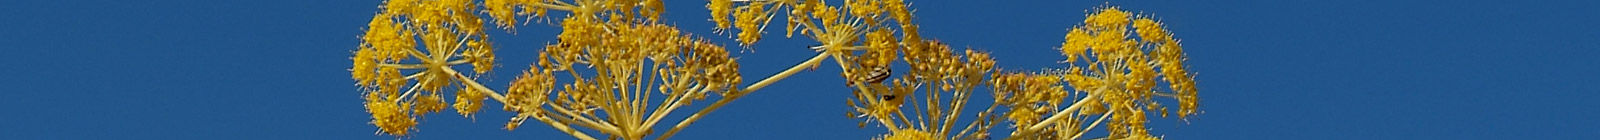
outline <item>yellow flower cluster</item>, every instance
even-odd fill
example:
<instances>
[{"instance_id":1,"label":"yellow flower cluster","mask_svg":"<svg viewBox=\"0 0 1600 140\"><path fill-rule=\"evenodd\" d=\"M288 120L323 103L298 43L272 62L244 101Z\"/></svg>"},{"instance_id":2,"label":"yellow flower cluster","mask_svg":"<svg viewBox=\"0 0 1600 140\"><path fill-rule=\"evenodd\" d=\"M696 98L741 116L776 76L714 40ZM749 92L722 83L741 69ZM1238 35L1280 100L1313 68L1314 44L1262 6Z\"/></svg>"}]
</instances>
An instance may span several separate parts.
<instances>
[{"instance_id":1,"label":"yellow flower cluster","mask_svg":"<svg viewBox=\"0 0 1600 140\"><path fill-rule=\"evenodd\" d=\"M786 36L792 37L796 31L811 38L822 42L826 45L850 45L864 34L881 30L886 30L890 27L896 27L885 23L891 19L899 22L903 32L909 37L905 40L922 40L916 36L916 27L911 24L911 16L910 11L902 0L845 0L844 4L839 6L826 5L826 0L754 0L746 1L724 0L712 0L706 5L719 31L731 27L739 30L737 38L743 46L748 47L758 41L768 25L778 13L786 13Z\"/></svg>"},{"instance_id":2,"label":"yellow flower cluster","mask_svg":"<svg viewBox=\"0 0 1600 140\"><path fill-rule=\"evenodd\" d=\"M465 116L471 116L482 108L483 101L488 97L484 94L489 94L474 88L459 88L455 94L455 103L451 105L455 110L456 108L458 114Z\"/></svg>"},{"instance_id":3,"label":"yellow flower cluster","mask_svg":"<svg viewBox=\"0 0 1600 140\"><path fill-rule=\"evenodd\" d=\"M742 31L737 36L742 46L749 46L761 38L761 33L765 31L759 28L764 27L756 22L764 22L770 19L771 15L767 12L763 12L763 10L772 11L765 8L765 4L758 3L756 4L752 4L747 7L737 11L734 14L735 21L734 26Z\"/></svg>"},{"instance_id":4,"label":"yellow flower cluster","mask_svg":"<svg viewBox=\"0 0 1600 140\"><path fill-rule=\"evenodd\" d=\"M1006 116L1017 124L1017 130L1011 135L1015 139L1079 139L1087 130L1103 123L1111 139L1157 139L1149 134L1145 125L1151 113L1159 113L1164 117L1168 112L1167 108L1154 101L1153 96L1178 98L1180 119L1195 114L1198 103L1193 86L1194 81L1184 69L1182 62L1184 58L1179 45L1169 32L1161 27L1161 23L1145 16L1137 16L1114 7L1106 7L1097 10L1087 16L1083 25L1073 28L1068 32L1060 49L1069 65L1065 70L1034 74L1007 74L996 76L996 97L1012 109ZM1158 82L1168 82L1171 92L1155 89ZM1071 93L1060 84L1071 85ZM1062 102L1072 100L1068 106ZM1087 129L1080 127L1088 123ZM1057 110L1063 105L1067 108Z\"/></svg>"},{"instance_id":5,"label":"yellow flower cluster","mask_svg":"<svg viewBox=\"0 0 1600 140\"><path fill-rule=\"evenodd\" d=\"M1187 59L1184 55L1179 41L1173 38L1170 32L1165 30L1161 23L1148 18L1141 18L1136 20L1134 26L1141 38L1145 38L1146 41L1154 46L1155 50L1151 55L1153 55L1155 64L1160 67L1161 73L1164 80L1170 83L1170 87L1175 93L1176 98L1180 101L1180 110L1177 114L1182 118L1186 118L1188 115L1197 114L1198 102L1197 89L1194 84L1194 77L1187 71L1184 63Z\"/></svg>"},{"instance_id":6,"label":"yellow flower cluster","mask_svg":"<svg viewBox=\"0 0 1600 140\"><path fill-rule=\"evenodd\" d=\"M994 86L993 93L997 103L1001 103L1011 108L1010 112L1006 112L1008 121L1013 121L1017 123L1019 128L1025 128L1033 124L1039 123L1046 114L1054 113L1064 100L1071 97L1065 90L1057 75L1045 74L1013 73L997 73L993 78Z\"/></svg>"},{"instance_id":7,"label":"yellow flower cluster","mask_svg":"<svg viewBox=\"0 0 1600 140\"><path fill-rule=\"evenodd\" d=\"M439 112L447 108L456 108L461 115L469 116L477 110L485 96L477 91L458 88L454 105L446 101L441 93L457 81L471 80L468 75L453 70L456 65L468 65L474 67L471 76L489 72L494 66L494 54L483 27L483 19L476 16L477 6L468 0L391 0L384 3L380 12L373 17L352 60L351 75L365 91L367 111L373 115L372 124L379 126L381 132L396 135L405 135L415 124L415 118L423 114ZM407 87L411 80L416 80L415 84Z\"/></svg>"},{"instance_id":8,"label":"yellow flower cluster","mask_svg":"<svg viewBox=\"0 0 1600 140\"><path fill-rule=\"evenodd\" d=\"M416 125L417 123L414 117L411 117L411 103L392 103L396 100L399 100L399 95L390 94L388 95L383 95L375 93L369 93L365 95L367 112L373 115L373 120L369 123L380 127L380 132L397 135L404 135L408 133L410 128Z\"/></svg>"}]
</instances>

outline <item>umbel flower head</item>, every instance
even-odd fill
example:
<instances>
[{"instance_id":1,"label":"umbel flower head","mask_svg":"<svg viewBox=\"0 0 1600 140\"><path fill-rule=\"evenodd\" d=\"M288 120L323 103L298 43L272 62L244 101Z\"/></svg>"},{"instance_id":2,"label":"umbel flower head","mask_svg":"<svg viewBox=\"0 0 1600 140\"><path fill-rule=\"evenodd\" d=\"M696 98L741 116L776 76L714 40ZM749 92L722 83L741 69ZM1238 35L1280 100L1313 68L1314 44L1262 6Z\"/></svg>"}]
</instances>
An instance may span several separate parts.
<instances>
[{"instance_id":1,"label":"umbel flower head","mask_svg":"<svg viewBox=\"0 0 1600 140\"><path fill-rule=\"evenodd\" d=\"M1082 25L1070 29L1062 46L1058 48L1067 59L1061 62L1068 64L1067 68L1035 73L1010 73L998 75L995 79L996 99L1011 109L1006 115L1008 120L1015 123L1015 129L1011 136L1017 139L1076 139L1097 126L1104 126L1110 139L1159 139L1148 134L1145 124L1150 116L1159 115L1165 118L1169 112L1168 108L1155 101L1153 97L1171 97L1179 102L1177 113L1180 119L1197 113L1198 101L1193 77L1186 71L1183 54L1177 41L1159 22L1147 16L1136 16L1117 7L1103 7L1089 14ZM1158 88L1157 83L1169 83L1166 89Z\"/></svg>"},{"instance_id":2,"label":"umbel flower head","mask_svg":"<svg viewBox=\"0 0 1600 140\"><path fill-rule=\"evenodd\" d=\"M476 111L484 97L472 90L461 90L456 94L457 102L453 105L447 103L442 94L456 81L469 80L480 74L489 72L494 65L495 56L483 28L483 20L475 16L477 6L466 0L395 0L386 2L370 22L352 59L351 76L364 91L367 111L373 115L372 124L379 126L379 132L404 136L416 123L415 119L423 114L439 112L447 108L456 108L461 115L469 116ZM456 71L455 66L471 66L472 73L466 74Z\"/></svg>"}]
</instances>

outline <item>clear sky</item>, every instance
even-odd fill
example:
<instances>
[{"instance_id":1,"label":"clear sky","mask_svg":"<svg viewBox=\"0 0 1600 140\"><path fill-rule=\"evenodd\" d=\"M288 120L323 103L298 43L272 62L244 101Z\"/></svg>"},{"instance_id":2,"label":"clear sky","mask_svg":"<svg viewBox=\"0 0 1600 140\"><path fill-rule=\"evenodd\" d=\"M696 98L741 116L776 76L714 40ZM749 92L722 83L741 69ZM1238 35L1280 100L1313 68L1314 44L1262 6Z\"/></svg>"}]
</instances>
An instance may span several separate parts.
<instances>
[{"instance_id":1,"label":"clear sky","mask_svg":"<svg viewBox=\"0 0 1600 140\"><path fill-rule=\"evenodd\" d=\"M1150 123L1154 134L1175 139L1600 139L1600 88L1593 79L1600 79L1600 21L1600 1L1584 0L1503 1L1319 0L1237 0L1233 1L1111 1L1127 10L1156 14L1183 42L1193 72L1197 72L1203 113L1184 124L1167 118ZM0 139L395 139L375 134L348 72L350 53L380 1L369 0L201 1L56 0L0 2L0 13L0 74ZM971 47L995 53L1000 67L1022 70L1063 66L1052 62L1063 58L1050 48L1058 46L1067 28L1082 21L1084 12L1106 1L960 1L912 0L924 35L961 47ZM739 100L703 119L673 138L683 139L866 139L883 132L882 128L857 128L854 121L844 117L846 92L834 68L803 73ZM475 121L448 113L427 116L412 139L571 139L547 126L530 122L514 132L500 129L508 115L490 103ZM502 65L486 84L501 91L517 70L525 70L540 44L553 41L556 27L541 23L520 27L517 35L492 34ZM814 54L801 46L817 44L807 39L782 39L781 32L773 32L757 45L757 51L738 54L746 80L764 77ZM668 1L667 22L725 44L735 44L725 35L711 34L703 1Z\"/></svg>"}]
</instances>

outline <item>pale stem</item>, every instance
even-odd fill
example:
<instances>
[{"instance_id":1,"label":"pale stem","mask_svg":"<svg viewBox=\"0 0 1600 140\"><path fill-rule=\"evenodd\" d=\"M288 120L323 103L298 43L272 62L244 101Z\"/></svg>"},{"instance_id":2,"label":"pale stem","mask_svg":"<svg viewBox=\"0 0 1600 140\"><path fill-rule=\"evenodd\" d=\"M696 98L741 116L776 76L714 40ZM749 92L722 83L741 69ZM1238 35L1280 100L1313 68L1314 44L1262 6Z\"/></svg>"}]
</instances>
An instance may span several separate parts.
<instances>
[{"instance_id":1,"label":"pale stem","mask_svg":"<svg viewBox=\"0 0 1600 140\"><path fill-rule=\"evenodd\" d=\"M464 75L450 68L441 68L445 73L452 74L457 80L471 88L475 88L477 91L484 92L490 97L495 100L504 103L508 102L507 101L504 96L491 89Z\"/></svg>"},{"instance_id":2,"label":"pale stem","mask_svg":"<svg viewBox=\"0 0 1600 140\"><path fill-rule=\"evenodd\" d=\"M633 112L635 114L639 114L643 115L646 114L646 110L648 108L646 100L650 99L650 89L645 89L644 85L648 82L642 81L643 80L650 80L647 85L655 85L655 79L644 79L647 77L653 78L660 74L651 72L646 75L645 70L655 70L659 67L659 63L656 63L647 69L635 69L635 73L639 75L633 78L634 88L634 97L639 98L631 101L629 105L635 106ZM635 132L642 132L647 129L640 129ZM639 67L643 67L644 63L638 63L642 66ZM646 122L641 120L641 125ZM641 128L649 128L647 127L638 127Z\"/></svg>"},{"instance_id":3,"label":"pale stem","mask_svg":"<svg viewBox=\"0 0 1600 140\"><path fill-rule=\"evenodd\" d=\"M1170 97L1177 98L1177 95L1175 93L1161 92L1151 92L1152 95L1166 97Z\"/></svg>"},{"instance_id":4,"label":"pale stem","mask_svg":"<svg viewBox=\"0 0 1600 140\"><path fill-rule=\"evenodd\" d=\"M895 116L898 117L901 124L911 125L914 124L910 122L911 120L906 117L905 112L907 111L901 110L897 110L895 114L891 114L891 116ZM925 123L922 127L925 128L927 128L926 127Z\"/></svg>"},{"instance_id":5,"label":"pale stem","mask_svg":"<svg viewBox=\"0 0 1600 140\"><path fill-rule=\"evenodd\" d=\"M622 74L614 71L619 70L614 64L606 64L608 65L595 66L596 76L594 80L595 85L600 87L598 93L608 93L606 94L599 94L598 98L603 99L599 105L600 110L608 115L604 118L596 116L590 116L595 120L607 120L612 123L600 124L603 125L610 125L617 128L613 131L608 133L626 137L633 135L621 130L631 130L632 121L627 119L634 117L627 105L621 105L620 101L630 100L626 91L626 87L620 85L617 77ZM608 77L606 78L598 78L600 77Z\"/></svg>"},{"instance_id":6,"label":"pale stem","mask_svg":"<svg viewBox=\"0 0 1600 140\"><path fill-rule=\"evenodd\" d=\"M493 99L502 103L506 103L507 101L504 96L489 88L450 68L443 68L442 70L446 73L451 74L461 82L469 87L474 88L485 93L487 95ZM600 127L602 126L606 126L583 117L572 117L577 119L579 125L582 125L590 127L606 132L617 132L616 127ZM542 118L542 120L558 129L570 129L563 123L549 123L556 121L548 118ZM575 133L578 131L571 131L570 134L581 139L592 140L593 138L582 133ZM552 108L563 113L573 116L578 116L569 110L552 105Z\"/></svg>"},{"instance_id":7,"label":"pale stem","mask_svg":"<svg viewBox=\"0 0 1600 140\"><path fill-rule=\"evenodd\" d=\"M679 107L682 106L684 101L687 101L688 95L695 92L703 93L709 90L709 88L704 88L704 84L698 85L683 92L686 92L678 96L671 98L673 100L668 100L670 104L663 106L659 106L643 124L645 125L636 129L638 131L643 131L652 128L663 118Z\"/></svg>"},{"instance_id":8,"label":"pale stem","mask_svg":"<svg viewBox=\"0 0 1600 140\"><path fill-rule=\"evenodd\" d=\"M553 4L545 3L541 3L540 2L541 6L545 6L549 8L560 8L560 10L565 10L570 11L570 8L568 7L573 7L574 5L567 3L563 1L557 0L550 0L549 2L555 3Z\"/></svg>"},{"instance_id":9,"label":"pale stem","mask_svg":"<svg viewBox=\"0 0 1600 140\"><path fill-rule=\"evenodd\" d=\"M782 8L783 4L782 6L781 4L768 9L761 9L766 11L768 11L762 15L766 16L766 17L762 22L763 24L758 28L758 32L765 32L765 28L769 25L771 25L770 22L774 16L777 11L779 11L778 9Z\"/></svg>"},{"instance_id":10,"label":"pale stem","mask_svg":"<svg viewBox=\"0 0 1600 140\"><path fill-rule=\"evenodd\" d=\"M399 96L401 98L399 99L394 100L392 101L397 103L412 95L422 84L421 82L417 82L419 83L415 83L410 89L409 88L406 92Z\"/></svg>"},{"instance_id":11,"label":"pale stem","mask_svg":"<svg viewBox=\"0 0 1600 140\"><path fill-rule=\"evenodd\" d=\"M416 73L409 75L403 78L409 80L411 79L414 79L421 76L422 75L426 74L427 73L420 72Z\"/></svg>"},{"instance_id":12,"label":"pale stem","mask_svg":"<svg viewBox=\"0 0 1600 140\"><path fill-rule=\"evenodd\" d=\"M423 53L418 50L414 49L404 49L402 50L406 50L407 53L413 57L415 57L419 59L425 59L430 58L425 54Z\"/></svg>"},{"instance_id":13,"label":"pale stem","mask_svg":"<svg viewBox=\"0 0 1600 140\"><path fill-rule=\"evenodd\" d=\"M458 41L454 46L445 46L447 50L446 53L440 54L435 54L437 60L447 60L450 58L455 56L459 51L465 49L461 49L464 45L468 39L472 37L472 35L462 35ZM458 18L452 18L452 20L458 23L464 23ZM456 31L451 31L454 32Z\"/></svg>"},{"instance_id":14,"label":"pale stem","mask_svg":"<svg viewBox=\"0 0 1600 140\"><path fill-rule=\"evenodd\" d=\"M947 134L955 125L955 121L964 108L965 104L967 100L970 95L970 90L964 90L962 91L957 91L956 96L951 100L952 102L950 106L951 109L944 112L948 112L944 118L945 121L939 124L942 126L938 131L942 134ZM972 86L965 86L968 88L972 88Z\"/></svg>"},{"instance_id":15,"label":"pale stem","mask_svg":"<svg viewBox=\"0 0 1600 140\"><path fill-rule=\"evenodd\" d=\"M391 64L386 63L382 64L378 64L378 66L390 67L394 67L398 69L422 69L430 67L428 66L430 65L422 64ZM446 63L446 65L457 65L461 64L470 63L470 61L462 59L456 59L458 60L453 60Z\"/></svg>"},{"instance_id":16,"label":"pale stem","mask_svg":"<svg viewBox=\"0 0 1600 140\"><path fill-rule=\"evenodd\" d=\"M549 118L549 115L533 115L533 118L551 126L555 128L560 131L568 133L572 136L578 139L585 140L598 140L590 136L567 125L567 124L553 120L553 119ZM528 115L523 115L526 116Z\"/></svg>"},{"instance_id":17,"label":"pale stem","mask_svg":"<svg viewBox=\"0 0 1600 140\"><path fill-rule=\"evenodd\" d=\"M799 26L797 27L801 27L805 30L802 31L810 31L808 32L812 33L807 36L811 36L812 39L816 40L820 40L820 38L816 36L823 33L821 27L813 26L812 22L816 22L815 19L811 18L803 18L806 20L802 22L798 22ZM802 35L807 35L807 34L802 33ZM793 16L795 15L791 15L789 16Z\"/></svg>"},{"instance_id":18,"label":"pale stem","mask_svg":"<svg viewBox=\"0 0 1600 140\"><path fill-rule=\"evenodd\" d=\"M1068 139L1075 139L1079 138L1090 130L1091 130L1115 112L1112 112L1108 111L1098 118L1098 119L1082 130L1081 130L1074 135L1070 138Z\"/></svg>"},{"instance_id":19,"label":"pale stem","mask_svg":"<svg viewBox=\"0 0 1600 140\"><path fill-rule=\"evenodd\" d=\"M387 67L394 67L398 69L421 69L426 68L429 66L422 64L392 64L384 63L382 64L378 64L378 66Z\"/></svg>"},{"instance_id":20,"label":"pale stem","mask_svg":"<svg viewBox=\"0 0 1600 140\"><path fill-rule=\"evenodd\" d=\"M916 118L918 122L917 127L926 128L928 124L932 124L933 114L934 108L931 107L933 103L932 104L931 98L925 99L921 98L917 98L911 95L916 93L914 91L910 94L906 95L903 100L910 101L921 99L923 102L922 104L912 103L911 102L913 114L917 114ZM932 93L933 89L928 89L925 95L933 96L934 94ZM919 89L921 84L922 83L918 83L918 85L910 89ZM924 109L923 105L931 106Z\"/></svg>"},{"instance_id":21,"label":"pale stem","mask_svg":"<svg viewBox=\"0 0 1600 140\"><path fill-rule=\"evenodd\" d=\"M548 105L554 110L578 121L577 125L593 128L599 130L604 133L621 134L618 128L611 123L604 120L596 121L590 117L597 118L599 117L587 116L583 115L585 114L580 114L570 109L556 105Z\"/></svg>"},{"instance_id":22,"label":"pale stem","mask_svg":"<svg viewBox=\"0 0 1600 140\"><path fill-rule=\"evenodd\" d=\"M976 127L979 122L987 121L988 120L984 120L986 116L992 114L993 110L999 105L999 103L995 103L990 106L981 113L978 114L974 121L970 122L961 132L953 136L961 136L965 135L969 132L974 132L974 136L978 133L972 128ZM991 125L994 122L990 122Z\"/></svg>"},{"instance_id":23,"label":"pale stem","mask_svg":"<svg viewBox=\"0 0 1600 140\"><path fill-rule=\"evenodd\" d=\"M1101 94L1091 94L1086 97L1076 102L1062 111L1057 113L1046 119L1042 121L1038 124L1035 124L1030 127L1026 129L1020 130L1010 137L1007 138L1007 140L1014 140L1022 136L1027 136L1033 133L1043 129L1048 126L1058 121L1069 117L1070 113L1077 112L1078 108L1082 107L1088 104L1087 100L1088 101L1093 100L1097 100ZM1103 93L1107 89L1103 87L1097 89L1095 93Z\"/></svg>"},{"instance_id":24,"label":"pale stem","mask_svg":"<svg viewBox=\"0 0 1600 140\"><path fill-rule=\"evenodd\" d=\"M929 126L937 123L937 117L935 112L941 112L942 108L938 108L939 101L937 101L940 94L937 94L934 88L929 89L925 90L925 95L929 96L927 98L923 99L925 107L916 106L916 104L913 104L914 108L925 108L923 109L912 109L917 111L919 122L922 128L929 128ZM905 100L909 100L916 99L913 90L913 93L906 95ZM924 83L918 83L910 89L920 89ZM937 134L948 136L948 133L940 132Z\"/></svg>"},{"instance_id":25,"label":"pale stem","mask_svg":"<svg viewBox=\"0 0 1600 140\"><path fill-rule=\"evenodd\" d=\"M816 65L829 56L829 53L821 53L812 58L794 66L786 70L762 80L734 93L728 95L687 118L681 121L670 130L662 134L662 136L657 138L659 140L665 140L688 125L696 121L705 115L725 105L733 100L741 97L747 93L755 91L808 68L813 65Z\"/></svg>"}]
</instances>

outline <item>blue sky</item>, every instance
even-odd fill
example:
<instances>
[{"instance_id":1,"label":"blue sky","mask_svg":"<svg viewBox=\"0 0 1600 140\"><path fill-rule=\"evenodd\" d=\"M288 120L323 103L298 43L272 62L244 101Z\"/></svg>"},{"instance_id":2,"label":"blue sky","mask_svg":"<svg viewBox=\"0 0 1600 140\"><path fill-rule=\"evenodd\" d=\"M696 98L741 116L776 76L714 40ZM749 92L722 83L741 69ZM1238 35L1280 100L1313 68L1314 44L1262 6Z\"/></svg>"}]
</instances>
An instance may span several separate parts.
<instances>
[{"instance_id":1,"label":"blue sky","mask_svg":"<svg viewBox=\"0 0 1600 140\"><path fill-rule=\"evenodd\" d=\"M1594 84L1600 73L1600 28L1596 28L1600 1L1401 1L1241 0L1237 1L1112 1L1114 5L1159 16L1182 41L1198 78L1203 114L1184 123L1168 119L1151 122L1154 133L1172 139L1592 139L1600 137L1599 87ZM0 100L0 139L395 139L375 134L347 71L349 54L379 1L146 1L61 0L57 1L16 1L0 3L0 44L1 68ZM1053 62L1062 58L1050 48L1059 45L1067 27L1080 23L1085 11L1106 1L1023 2L913 1L924 36L995 53L1001 67L1019 69L1061 67ZM791 78L732 103L673 137L681 139L865 139L882 132L881 128L856 128L854 120L844 118L846 92L834 69L825 69ZM509 133L499 128L507 114L491 106L474 121L451 114L428 115L413 139L570 139L544 125L532 123ZM501 90L517 71L526 69L538 45L551 41L557 28L542 23L520 27L517 35L494 34L502 66L486 84ZM746 80L764 77L813 54L802 47L816 43L802 39L781 39L781 33L770 33L754 52L738 53ZM724 35L711 34L702 1L675 1L668 5L667 22L725 44L736 44Z\"/></svg>"}]
</instances>

